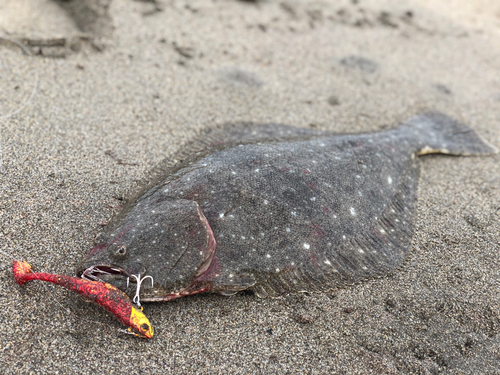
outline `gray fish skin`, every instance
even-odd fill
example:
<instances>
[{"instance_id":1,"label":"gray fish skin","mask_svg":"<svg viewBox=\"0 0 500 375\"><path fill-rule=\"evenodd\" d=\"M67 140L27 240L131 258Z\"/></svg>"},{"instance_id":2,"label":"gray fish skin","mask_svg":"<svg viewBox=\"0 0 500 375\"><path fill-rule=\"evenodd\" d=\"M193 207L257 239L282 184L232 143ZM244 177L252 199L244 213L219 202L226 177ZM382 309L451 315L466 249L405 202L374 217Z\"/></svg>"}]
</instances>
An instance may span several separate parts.
<instances>
[{"instance_id":1,"label":"gray fish skin","mask_svg":"<svg viewBox=\"0 0 500 375\"><path fill-rule=\"evenodd\" d=\"M77 269L77 274L97 278L110 283L132 295L135 289L125 281L132 275L153 276L154 288L147 282L141 288L141 301L161 301L206 291L229 295L248 288L260 296L276 296L284 293L330 289L385 275L401 265L410 248L416 204L419 169L418 154L443 153L459 155L481 155L495 152L468 127L440 113L427 113L413 118L396 128L378 133L339 135L273 124L237 126L206 136L206 143L213 139L222 141L206 147L205 152L192 154L182 163L164 171L163 175L140 194L108 225L108 237L86 256Z\"/></svg>"}]
</instances>

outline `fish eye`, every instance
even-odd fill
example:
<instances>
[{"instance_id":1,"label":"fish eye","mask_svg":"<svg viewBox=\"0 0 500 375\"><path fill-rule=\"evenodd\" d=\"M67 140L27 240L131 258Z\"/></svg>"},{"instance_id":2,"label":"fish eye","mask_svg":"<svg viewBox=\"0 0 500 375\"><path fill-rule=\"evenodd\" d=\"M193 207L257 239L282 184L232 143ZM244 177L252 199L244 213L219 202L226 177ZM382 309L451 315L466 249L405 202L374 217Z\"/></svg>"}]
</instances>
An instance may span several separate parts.
<instances>
[{"instance_id":1,"label":"fish eye","mask_svg":"<svg viewBox=\"0 0 500 375\"><path fill-rule=\"evenodd\" d=\"M116 251L116 254L120 256L124 256L126 253L126 247L125 245L121 245Z\"/></svg>"},{"instance_id":2,"label":"fish eye","mask_svg":"<svg viewBox=\"0 0 500 375\"><path fill-rule=\"evenodd\" d=\"M115 243L114 243L110 245L109 250L112 256L119 258L122 258L126 256L127 254L127 249L125 245L119 245Z\"/></svg>"},{"instance_id":3,"label":"fish eye","mask_svg":"<svg viewBox=\"0 0 500 375\"><path fill-rule=\"evenodd\" d=\"M141 324L140 328L145 331L149 330L149 325L145 323L144 323L142 324Z\"/></svg>"}]
</instances>

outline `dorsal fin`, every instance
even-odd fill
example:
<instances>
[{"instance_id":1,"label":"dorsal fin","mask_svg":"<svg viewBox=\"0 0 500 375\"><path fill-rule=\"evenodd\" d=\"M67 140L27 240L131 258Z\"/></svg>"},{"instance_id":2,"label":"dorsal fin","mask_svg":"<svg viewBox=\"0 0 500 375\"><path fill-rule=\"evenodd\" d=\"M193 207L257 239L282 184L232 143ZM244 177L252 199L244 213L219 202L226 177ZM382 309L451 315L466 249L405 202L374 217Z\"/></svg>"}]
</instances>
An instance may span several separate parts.
<instances>
[{"instance_id":1,"label":"dorsal fin","mask_svg":"<svg viewBox=\"0 0 500 375\"><path fill-rule=\"evenodd\" d=\"M203 130L173 154L169 155L148 172L139 188L126 198L126 203L121 210L109 222L106 229L108 233L118 226L138 200L146 197L145 193L153 188L166 177L210 154L243 144L249 144L263 142L277 142L309 139L326 135L333 135L334 133L313 129L296 127L273 123L266 124L246 122L224 124Z\"/></svg>"},{"instance_id":2,"label":"dorsal fin","mask_svg":"<svg viewBox=\"0 0 500 375\"><path fill-rule=\"evenodd\" d=\"M178 150L175 155L176 159L172 160L171 156L167 157L151 170L149 180L155 182L162 177L173 173L189 164L213 152L220 151L243 144L249 144L263 142L277 142L284 141L303 140L328 135L334 135L334 133L314 129L304 128L299 128L282 124L270 123L266 124L246 122L239 122L237 123L230 123L202 130L199 134L189 141Z\"/></svg>"}]
</instances>

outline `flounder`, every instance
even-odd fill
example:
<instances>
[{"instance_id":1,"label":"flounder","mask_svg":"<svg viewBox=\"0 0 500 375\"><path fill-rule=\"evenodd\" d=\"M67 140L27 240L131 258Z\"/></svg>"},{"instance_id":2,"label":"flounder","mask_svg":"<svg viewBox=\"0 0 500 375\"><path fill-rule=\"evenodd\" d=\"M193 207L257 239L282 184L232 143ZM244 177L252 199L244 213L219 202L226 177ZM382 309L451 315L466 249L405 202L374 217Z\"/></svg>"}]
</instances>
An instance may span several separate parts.
<instances>
[{"instance_id":1,"label":"flounder","mask_svg":"<svg viewBox=\"0 0 500 375\"><path fill-rule=\"evenodd\" d=\"M248 288L260 296L276 296L284 293L332 289L389 273L402 264L410 248L416 207L419 166L418 155L433 153L460 155L482 155L496 152L467 126L439 113L425 113L414 117L397 127L383 132L341 135L275 124L240 124L209 132L189 150L203 145L203 151L187 151L185 159L172 167L160 169L160 176L140 191L108 225L107 234L79 264L77 276L107 282L144 301L165 301L201 292L211 292L229 295ZM140 284L143 276L151 276L155 282Z\"/></svg>"}]
</instances>

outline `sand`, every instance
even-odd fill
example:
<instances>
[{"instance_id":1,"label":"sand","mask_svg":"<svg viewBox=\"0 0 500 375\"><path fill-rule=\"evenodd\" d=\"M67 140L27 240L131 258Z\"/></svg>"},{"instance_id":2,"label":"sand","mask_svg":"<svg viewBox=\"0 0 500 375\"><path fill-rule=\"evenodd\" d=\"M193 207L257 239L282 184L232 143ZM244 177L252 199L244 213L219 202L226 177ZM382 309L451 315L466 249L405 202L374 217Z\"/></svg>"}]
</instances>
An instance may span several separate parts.
<instances>
[{"instance_id":1,"label":"sand","mask_svg":"<svg viewBox=\"0 0 500 375\"><path fill-rule=\"evenodd\" d=\"M156 1L104 0L57 3L49 0L4 0L0 6L0 34L24 40L35 56L28 56L8 41L0 43L0 117L18 109L32 93L36 71L40 77L35 97L21 113L0 120L1 167L0 174L0 326L0 360L2 374L26 373L229 374L277 373L340 374L396 373L500 374L500 156L470 157L424 156L422 162L416 229L411 252L403 267L390 276L327 293L310 293L263 300L245 293L233 296L199 295L170 302L146 304L144 308L157 333L149 342L119 333L122 326L103 310L58 287L37 283L15 285L10 269L12 259L25 259L37 270L73 274L76 263L91 249L93 238L154 165L166 157L173 159L184 143L207 127L234 121L276 122L341 132L375 131L385 129L425 109L440 110L470 125L489 143L500 146L500 6L497 0L475 2L410 0L376 1Z\"/></svg>"}]
</instances>

